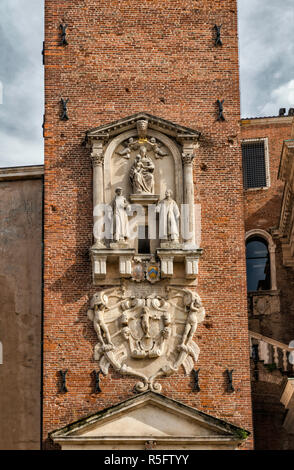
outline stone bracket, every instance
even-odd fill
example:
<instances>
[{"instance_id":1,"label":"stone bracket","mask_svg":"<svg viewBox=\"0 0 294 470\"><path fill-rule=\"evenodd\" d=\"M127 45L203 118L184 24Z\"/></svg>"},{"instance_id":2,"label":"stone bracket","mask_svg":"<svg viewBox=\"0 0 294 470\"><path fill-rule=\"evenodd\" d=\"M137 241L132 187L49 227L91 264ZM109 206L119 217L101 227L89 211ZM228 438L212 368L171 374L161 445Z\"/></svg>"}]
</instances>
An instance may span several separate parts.
<instances>
[{"instance_id":1,"label":"stone bracket","mask_svg":"<svg viewBox=\"0 0 294 470\"><path fill-rule=\"evenodd\" d=\"M164 278L171 278L173 275L173 267L174 257L169 255L161 255L159 256L161 263L161 276Z\"/></svg>"},{"instance_id":2,"label":"stone bracket","mask_svg":"<svg viewBox=\"0 0 294 470\"><path fill-rule=\"evenodd\" d=\"M167 249L161 248L157 250L157 255L161 262L161 277L166 278L171 278L173 275L173 262L185 262L185 279L194 279L197 277L199 270L198 268L199 264L199 259L203 252L202 249L187 250L181 249Z\"/></svg>"},{"instance_id":3,"label":"stone bracket","mask_svg":"<svg viewBox=\"0 0 294 470\"><path fill-rule=\"evenodd\" d=\"M128 278L132 276L132 261L133 257L131 256L120 256L119 259L119 267L120 275L123 277Z\"/></svg>"},{"instance_id":4,"label":"stone bracket","mask_svg":"<svg viewBox=\"0 0 294 470\"><path fill-rule=\"evenodd\" d=\"M120 277L125 278L130 278L132 275L132 262L135 251L134 249L119 249L115 250L111 249L98 249L93 246L90 251L92 262L92 270L93 280L94 284L96 284L107 276L107 264L118 260L119 264L119 271Z\"/></svg>"},{"instance_id":5,"label":"stone bracket","mask_svg":"<svg viewBox=\"0 0 294 470\"><path fill-rule=\"evenodd\" d=\"M95 253L96 254L92 254L92 269L94 285L97 280L105 279L107 272L106 262L107 260L107 256L103 256Z\"/></svg>"},{"instance_id":6,"label":"stone bracket","mask_svg":"<svg viewBox=\"0 0 294 470\"><path fill-rule=\"evenodd\" d=\"M192 279L197 277L198 273L199 258L195 256L187 257L186 256L185 262L185 266L186 278L190 278Z\"/></svg>"}]
</instances>

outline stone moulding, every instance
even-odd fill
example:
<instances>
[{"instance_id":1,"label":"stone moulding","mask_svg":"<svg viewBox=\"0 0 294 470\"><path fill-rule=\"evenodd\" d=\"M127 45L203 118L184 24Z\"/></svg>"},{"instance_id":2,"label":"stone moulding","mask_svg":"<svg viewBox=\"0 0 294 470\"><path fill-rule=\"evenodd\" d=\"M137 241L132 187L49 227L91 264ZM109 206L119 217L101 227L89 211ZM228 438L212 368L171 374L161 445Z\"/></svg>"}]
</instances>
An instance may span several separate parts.
<instances>
[{"instance_id":1,"label":"stone moulding","mask_svg":"<svg viewBox=\"0 0 294 470\"><path fill-rule=\"evenodd\" d=\"M186 374L190 374L199 355L200 349L193 339L198 324L204 320L205 312L198 294L187 289L182 289L171 287L162 288L160 292L140 296L124 287L120 287L99 292L92 297L88 317L92 321L99 340L94 349L94 357L104 375L108 374L110 365L120 374L137 377L141 380L136 384L136 390L142 392L149 390L160 392L162 387L156 380L160 377L167 377L177 372L182 365Z\"/></svg>"},{"instance_id":2,"label":"stone moulding","mask_svg":"<svg viewBox=\"0 0 294 470\"><path fill-rule=\"evenodd\" d=\"M157 450L173 449L178 450L214 450L218 449L227 450L237 449L251 433L246 430L158 393L147 391L108 408L69 424L61 429L56 430L50 433L50 437L55 444L59 444L63 450L73 450L86 449L97 450L101 449L144 450L151 441Z\"/></svg>"}]
</instances>

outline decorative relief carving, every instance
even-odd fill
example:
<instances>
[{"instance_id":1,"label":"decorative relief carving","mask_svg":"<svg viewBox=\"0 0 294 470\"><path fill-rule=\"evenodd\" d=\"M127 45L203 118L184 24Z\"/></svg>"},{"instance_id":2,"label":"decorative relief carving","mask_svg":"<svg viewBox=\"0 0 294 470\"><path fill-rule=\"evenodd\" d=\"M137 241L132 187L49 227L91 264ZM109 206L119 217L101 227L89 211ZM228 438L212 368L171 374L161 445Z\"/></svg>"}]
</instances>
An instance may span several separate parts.
<instances>
[{"instance_id":1,"label":"decorative relief carving","mask_svg":"<svg viewBox=\"0 0 294 470\"><path fill-rule=\"evenodd\" d=\"M140 144L140 140L131 137L126 141L121 144L124 148L122 150L118 150L114 153L128 160L131 156L131 152L134 150L138 150L141 146L145 146L148 151L153 151L156 159L162 158L169 155L166 149L157 141L155 137L151 137L150 139L141 140L141 142L143 141L145 145Z\"/></svg>"},{"instance_id":2,"label":"decorative relief carving","mask_svg":"<svg viewBox=\"0 0 294 470\"><path fill-rule=\"evenodd\" d=\"M192 164L193 160L195 156L194 154L189 152L190 153L184 152L182 154L182 160L184 165L188 165Z\"/></svg>"},{"instance_id":3,"label":"decorative relief carving","mask_svg":"<svg viewBox=\"0 0 294 470\"><path fill-rule=\"evenodd\" d=\"M148 293L139 297L137 290L132 288L136 295L132 295L132 290L124 288L111 289L95 294L91 301L91 307L88 312L88 317L92 321L99 341L94 350L94 359L99 362L101 371L107 376L110 365L117 371L124 375L131 375L141 379L136 385L137 391L153 390L158 392L162 389L160 384L156 382L157 378L171 375L179 370L182 364L186 374L190 374L198 357L200 351L193 339L198 323L204 320L205 312L198 294L188 290L169 287L162 288L152 293Z\"/></svg>"},{"instance_id":4,"label":"decorative relief carving","mask_svg":"<svg viewBox=\"0 0 294 470\"><path fill-rule=\"evenodd\" d=\"M130 353L131 357L136 359L160 357L163 353L164 346L171 333L170 329L171 319L168 310L168 305L166 301L159 297L142 299L131 298L121 303L121 308L124 313L121 317L122 333L124 337L129 343Z\"/></svg>"},{"instance_id":5,"label":"decorative relief carving","mask_svg":"<svg viewBox=\"0 0 294 470\"><path fill-rule=\"evenodd\" d=\"M152 284L159 282L161 280L160 275L160 263L156 261L154 257L146 259L142 259L141 257L135 257L134 259L132 273L132 280L138 283L146 280Z\"/></svg>"}]
</instances>

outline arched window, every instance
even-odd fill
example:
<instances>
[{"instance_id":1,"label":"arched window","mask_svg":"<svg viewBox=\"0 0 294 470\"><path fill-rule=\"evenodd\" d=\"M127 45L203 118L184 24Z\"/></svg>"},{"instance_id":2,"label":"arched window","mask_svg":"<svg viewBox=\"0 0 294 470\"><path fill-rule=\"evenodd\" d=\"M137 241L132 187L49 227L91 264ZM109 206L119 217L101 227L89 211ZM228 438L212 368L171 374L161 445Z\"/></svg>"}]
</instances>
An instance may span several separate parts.
<instances>
[{"instance_id":1,"label":"arched window","mask_svg":"<svg viewBox=\"0 0 294 470\"><path fill-rule=\"evenodd\" d=\"M248 292L264 290L271 290L271 277L270 256L268 246L268 242L263 238L259 236L253 236L247 239L246 246L246 256L247 278L247 290Z\"/></svg>"}]
</instances>

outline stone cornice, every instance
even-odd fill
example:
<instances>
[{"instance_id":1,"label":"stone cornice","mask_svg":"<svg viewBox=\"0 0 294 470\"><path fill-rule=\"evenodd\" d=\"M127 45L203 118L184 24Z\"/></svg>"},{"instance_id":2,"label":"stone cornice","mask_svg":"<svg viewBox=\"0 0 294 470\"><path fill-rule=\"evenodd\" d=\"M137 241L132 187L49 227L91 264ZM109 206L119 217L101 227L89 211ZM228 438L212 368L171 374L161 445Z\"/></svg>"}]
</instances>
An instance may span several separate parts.
<instances>
[{"instance_id":1,"label":"stone cornice","mask_svg":"<svg viewBox=\"0 0 294 470\"><path fill-rule=\"evenodd\" d=\"M0 181L18 180L37 179L41 179L44 174L44 165L36 165L32 166L26 166L12 167L0 168Z\"/></svg>"}]
</instances>

